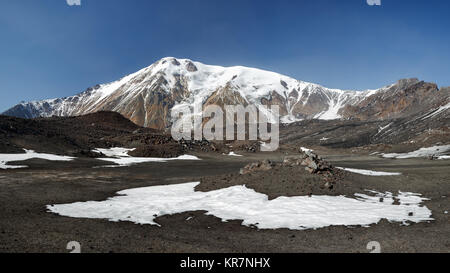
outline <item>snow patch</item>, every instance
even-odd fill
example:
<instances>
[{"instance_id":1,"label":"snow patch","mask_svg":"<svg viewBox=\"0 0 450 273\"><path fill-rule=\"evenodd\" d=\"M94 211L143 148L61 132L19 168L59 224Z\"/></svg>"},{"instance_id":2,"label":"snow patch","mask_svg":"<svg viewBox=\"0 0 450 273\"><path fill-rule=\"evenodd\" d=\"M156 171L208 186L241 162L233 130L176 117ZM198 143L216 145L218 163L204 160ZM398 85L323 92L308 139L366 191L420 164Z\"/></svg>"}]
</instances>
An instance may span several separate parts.
<instances>
[{"instance_id":1,"label":"snow patch","mask_svg":"<svg viewBox=\"0 0 450 273\"><path fill-rule=\"evenodd\" d=\"M38 153L32 150L28 150L24 149L25 153L21 154L0 154L0 169L11 169L26 168L29 166L21 165L23 166L6 165L10 162L21 161L23 161L35 158L53 161L70 161L76 158L72 157L64 156L42 153Z\"/></svg>"},{"instance_id":2,"label":"snow patch","mask_svg":"<svg viewBox=\"0 0 450 273\"><path fill-rule=\"evenodd\" d=\"M358 169L350 168L336 167L339 169L350 172L364 175L371 176L396 176L401 175L401 173L393 172L384 172L368 170Z\"/></svg>"},{"instance_id":3,"label":"snow patch","mask_svg":"<svg viewBox=\"0 0 450 273\"><path fill-rule=\"evenodd\" d=\"M306 153L309 152L313 152L314 150L303 147L299 148L301 149L301 151Z\"/></svg>"},{"instance_id":4,"label":"snow patch","mask_svg":"<svg viewBox=\"0 0 450 273\"><path fill-rule=\"evenodd\" d=\"M47 206L48 211L64 216L80 218L107 219L114 222L121 221L128 221L140 224L160 225L154 221L156 217L194 211L207 211L206 214L221 218L224 222L232 220L243 220L242 224L246 226L254 226L260 229L273 229L286 228L294 230L316 229L331 226L367 226L378 223L381 219L386 219L391 222L400 222L404 224L411 222L416 223L433 220L431 210L420 204L426 199L417 194L400 192L396 198L390 193L377 193L375 197L357 193L357 199L340 196L318 196L280 197L270 201L267 195L256 192L243 186L236 186L209 192L195 192L194 188L200 183L196 182L183 184L140 188L120 191L118 196L99 202L93 201ZM400 200L400 205L394 205L394 198Z\"/></svg>"},{"instance_id":5,"label":"snow patch","mask_svg":"<svg viewBox=\"0 0 450 273\"><path fill-rule=\"evenodd\" d=\"M280 123L285 124L289 124L304 120L305 119L300 118L296 118L294 115L290 114L291 115L288 115L280 117Z\"/></svg>"},{"instance_id":6,"label":"snow patch","mask_svg":"<svg viewBox=\"0 0 450 273\"><path fill-rule=\"evenodd\" d=\"M381 125L379 128L377 135L379 134L391 126L393 123L389 123L389 124L383 127Z\"/></svg>"},{"instance_id":7,"label":"snow patch","mask_svg":"<svg viewBox=\"0 0 450 273\"><path fill-rule=\"evenodd\" d=\"M349 98L348 94L341 91L337 91L335 94L331 93L332 94L327 94L330 92L324 92L324 94L328 97L329 103L329 107L327 110L320 113L313 117L316 119L329 120L341 119L339 118L343 117L337 113L344 107L347 102ZM337 98L333 97L337 95Z\"/></svg>"},{"instance_id":8,"label":"snow patch","mask_svg":"<svg viewBox=\"0 0 450 273\"><path fill-rule=\"evenodd\" d=\"M242 155L237 154L232 151L232 152L229 153L228 156L242 157Z\"/></svg>"},{"instance_id":9,"label":"snow patch","mask_svg":"<svg viewBox=\"0 0 450 273\"><path fill-rule=\"evenodd\" d=\"M411 152L407 153L398 153L382 154L383 157L386 158L407 159L410 158L427 157L432 156L443 157L440 159L448 159L448 155L445 154L449 152L450 152L450 145L445 145L443 146L435 146L427 148L422 148L416 151Z\"/></svg>"},{"instance_id":10,"label":"snow patch","mask_svg":"<svg viewBox=\"0 0 450 273\"><path fill-rule=\"evenodd\" d=\"M101 153L108 157L130 157L128 154L128 152L133 151L136 149L134 148L130 148L132 149L126 148L115 147L113 148L104 149L100 148L94 149L93 152L100 153Z\"/></svg>"},{"instance_id":11,"label":"snow patch","mask_svg":"<svg viewBox=\"0 0 450 273\"><path fill-rule=\"evenodd\" d=\"M115 148L104 149L98 148L92 151L99 153L102 153L110 157L107 158L98 158L99 160L112 162L117 165L113 165L101 166L102 167L120 167L129 166L141 163L154 162L162 162L162 163L175 160L200 160L198 157L190 155L182 155L175 158L167 158L145 157L132 157L127 153L136 149L132 149L115 147Z\"/></svg>"}]
</instances>

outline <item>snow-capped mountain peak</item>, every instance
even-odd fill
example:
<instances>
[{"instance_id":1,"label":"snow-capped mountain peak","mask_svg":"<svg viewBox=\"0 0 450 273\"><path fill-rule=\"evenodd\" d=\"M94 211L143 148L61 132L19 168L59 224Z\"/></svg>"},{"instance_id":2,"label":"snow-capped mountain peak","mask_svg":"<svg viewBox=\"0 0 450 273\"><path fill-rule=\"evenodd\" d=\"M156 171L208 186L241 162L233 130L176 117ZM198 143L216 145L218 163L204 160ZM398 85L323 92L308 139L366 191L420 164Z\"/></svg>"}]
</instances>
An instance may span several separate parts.
<instances>
[{"instance_id":1,"label":"snow-capped mountain peak","mask_svg":"<svg viewBox=\"0 0 450 273\"><path fill-rule=\"evenodd\" d=\"M253 104L257 106L275 104L280 106L281 121L287 123L305 119L332 119L352 117L356 109L363 105L366 107L373 98L387 99L398 91L419 83L416 79L404 80L392 85L375 90L353 91L326 88L317 84L297 80L277 73L254 68L239 66L227 67L208 65L187 59L179 59L172 57L166 57L145 68L114 82L95 86L71 97L18 104L3 114L27 118L55 116L70 116L86 114L103 110L119 112L137 124L143 126L161 129L167 128L171 124L170 111L174 106L192 105L195 100L200 100L207 105L222 102L229 104L238 103Z\"/></svg>"}]
</instances>

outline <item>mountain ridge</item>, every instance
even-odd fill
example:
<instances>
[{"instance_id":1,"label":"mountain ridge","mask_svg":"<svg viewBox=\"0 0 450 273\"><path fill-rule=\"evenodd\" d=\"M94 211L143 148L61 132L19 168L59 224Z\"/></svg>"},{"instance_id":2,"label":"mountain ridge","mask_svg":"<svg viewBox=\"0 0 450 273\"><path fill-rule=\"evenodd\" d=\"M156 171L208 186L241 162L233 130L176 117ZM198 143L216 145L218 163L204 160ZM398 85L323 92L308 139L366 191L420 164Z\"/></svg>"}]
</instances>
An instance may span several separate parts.
<instances>
[{"instance_id":1,"label":"mountain ridge","mask_svg":"<svg viewBox=\"0 0 450 273\"><path fill-rule=\"evenodd\" d=\"M259 106L280 105L281 122L288 123L306 119L322 119L327 120L343 118L376 119L394 118L440 107L449 102L449 88L439 88L434 84L422 82L417 79L405 79L378 89L361 91L344 90L327 88L317 84L301 81L270 71L240 66L225 67L209 65L187 59L181 59L166 57L136 72L126 76L117 81L92 87L76 95L68 97L21 103L5 111L4 115L26 118L57 116L76 116L101 111L112 111L120 113L138 125L158 129L168 128L173 122L170 116L170 110L174 107L192 107L194 100L200 100L205 104L225 99L230 104L244 103Z\"/></svg>"}]
</instances>

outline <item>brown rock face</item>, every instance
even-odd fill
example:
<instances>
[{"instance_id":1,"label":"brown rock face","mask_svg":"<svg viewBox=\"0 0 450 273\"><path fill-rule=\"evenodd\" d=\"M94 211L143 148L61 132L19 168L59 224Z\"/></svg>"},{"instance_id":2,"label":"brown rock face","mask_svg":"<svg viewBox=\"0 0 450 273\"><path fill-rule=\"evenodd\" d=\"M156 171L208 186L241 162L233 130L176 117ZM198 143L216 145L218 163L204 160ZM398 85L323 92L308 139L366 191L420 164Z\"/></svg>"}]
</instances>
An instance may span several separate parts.
<instances>
[{"instance_id":1,"label":"brown rock face","mask_svg":"<svg viewBox=\"0 0 450 273\"><path fill-rule=\"evenodd\" d=\"M380 120L396 118L411 115L435 108L443 104L449 100L450 90L444 88L439 90L436 84L423 82L416 79L401 80L401 81L384 91L373 95L360 102L359 104L345 106L340 112L343 117L351 117L363 120Z\"/></svg>"},{"instance_id":2,"label":"brown rock face","mask_svg":"<svg viewBox=\"0 0 450 273\"><path fill-rule=\"evenodd\" d=\"M329 163L325 161L319 156L312 151L308 151L304 152L300 150L301 155L291 156L286 156L283 162L283 166L289 166L293 167L300 166L305 166L305 170L306 170L310 173L315 173L333 171L333 167Z\"/></svg>"},{"instance_id":3,"label":"brown rock face","mask_svg":"<svg viewBox=\"0 0 450 273\"><path fill-rule=\"evenodd\" d=\"M219 89L210 95L206 102L205 101L204 107L211 105L217 105L221 107L225 105L240 105L247 106L248 104L246 100L240 94L236 89L238 89L229 82L225 87Z\"/></svg>"},{"instance_id":4,"label":"brown rock face","mask_svg":"<svg viewBox=\"0 0 450 273\"><path fill-rule=\"evenodd\" d=\"M307 118L313 118L316 114L328 110L328 100L326 95L320 92L310 94L312 93L306 92L308 93L304 94L299 103L295 104L294 109L293 107L293 112L300 117Z\"/></svg>"}]
</instances>

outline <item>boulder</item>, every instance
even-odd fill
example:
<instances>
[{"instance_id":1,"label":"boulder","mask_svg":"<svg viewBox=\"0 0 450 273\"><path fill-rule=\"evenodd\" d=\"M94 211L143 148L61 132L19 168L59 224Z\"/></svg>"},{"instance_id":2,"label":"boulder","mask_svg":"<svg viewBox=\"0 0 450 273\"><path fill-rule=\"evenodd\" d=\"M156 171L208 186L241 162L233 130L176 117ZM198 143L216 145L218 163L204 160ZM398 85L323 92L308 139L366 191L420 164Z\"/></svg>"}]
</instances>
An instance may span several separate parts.
<instances>
[{"instance_id":1,"label":"boulder","mask_svg":"<svg viewBox=\"0 0 450 273\"><path fill-rule=\"evenodd\" d=\"M321 173L333 170L332 169L332 166L315 153L309 150L304 151L300 151L301 155L291 156L287 156L284 158L283 165L292 167L302 165L300 166L305 166L305 170L311 173Z\"/></svg>"}]
</instances>

